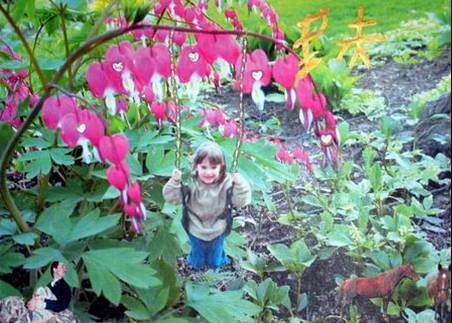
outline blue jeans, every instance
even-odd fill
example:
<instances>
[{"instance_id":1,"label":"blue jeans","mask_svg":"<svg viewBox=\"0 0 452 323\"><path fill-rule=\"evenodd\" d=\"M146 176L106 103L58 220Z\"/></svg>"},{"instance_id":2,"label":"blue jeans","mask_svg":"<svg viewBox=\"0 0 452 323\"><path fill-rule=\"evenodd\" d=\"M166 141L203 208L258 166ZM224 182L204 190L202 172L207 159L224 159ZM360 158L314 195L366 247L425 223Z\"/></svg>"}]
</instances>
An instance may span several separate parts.
<instances>
[{"instance_id":1,"label":"blue jeans","mask_svg":"<svg viewBox=\"0 0 452 323\"><path fill-rule=\"evenodd\" d=\"M226 236L222 235L210 241L205 241L197 238L189 233L192 248L189 256L188 257L188 263L196 270L202 269L204 267L215 269L221 267L230 263L230 261L226 255L224 249L224 242Z\"/></svg>"}]
</instances>

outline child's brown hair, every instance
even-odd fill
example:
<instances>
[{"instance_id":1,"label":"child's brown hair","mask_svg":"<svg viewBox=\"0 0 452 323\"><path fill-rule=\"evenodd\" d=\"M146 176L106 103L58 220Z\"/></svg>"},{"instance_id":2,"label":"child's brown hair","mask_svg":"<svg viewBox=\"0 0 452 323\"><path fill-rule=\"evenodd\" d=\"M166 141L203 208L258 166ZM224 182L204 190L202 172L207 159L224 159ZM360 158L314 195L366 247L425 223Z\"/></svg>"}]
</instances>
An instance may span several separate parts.
<instances>
[{"instance_id":1,"label":"child's brown hair","mask_svg":"<svg viewBox=\"0 0 452 323\"><path fill-rule=\"evenodd\" d=\"M216 142L208 141L201 144L197 149L194 156L193 160L192 173L194 178L197 178L198 174L197 173L196 168L198 164L202 163L205 158L208 158L209 162L214 165L220 165L220 172L218 180L215 182L221 182L225 179L226 175L226 166L224 154L222 149Z\"/></svg>"}]
</instances>

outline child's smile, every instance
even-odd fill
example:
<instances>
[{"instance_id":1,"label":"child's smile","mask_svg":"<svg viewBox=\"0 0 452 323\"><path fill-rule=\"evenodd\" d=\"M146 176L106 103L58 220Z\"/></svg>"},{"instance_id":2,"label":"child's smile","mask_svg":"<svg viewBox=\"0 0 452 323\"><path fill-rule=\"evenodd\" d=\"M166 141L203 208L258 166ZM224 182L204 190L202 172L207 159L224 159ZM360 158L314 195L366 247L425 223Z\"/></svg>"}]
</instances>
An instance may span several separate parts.
<instances>
[{"instance_id":1,"label":"child's smile","mask_svg":"<svg viewBox=\"0 0 452 323\"><path fill-rule=\"evenodd\" d=\"M205 158L202 162L198 164L196 168L198 175L199 180L206 184L211 184L215 182L216 182L219 177L221 169L221 165L219 164L214 164L210 163L209 159Z\"/></svg>"}]
</instances>

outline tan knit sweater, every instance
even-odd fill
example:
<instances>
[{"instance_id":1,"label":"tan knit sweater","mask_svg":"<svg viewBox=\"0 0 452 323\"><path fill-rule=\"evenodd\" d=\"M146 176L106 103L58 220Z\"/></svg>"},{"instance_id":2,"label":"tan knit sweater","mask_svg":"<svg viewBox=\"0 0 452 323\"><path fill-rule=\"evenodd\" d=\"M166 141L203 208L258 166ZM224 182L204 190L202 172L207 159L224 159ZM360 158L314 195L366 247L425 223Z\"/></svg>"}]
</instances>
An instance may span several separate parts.
<instances>
[{"instance_id":1,"label":"tan knit sweater","mask_svg":"<svg viewBox=\"0 0 452 323\"><path fill-rule=\"evenodd\" d=\"M217 218L223 213L226 203L226 190L232 186L231 174L226 174L225 180L220 183L206 184L196 179L193 180L193 184L191 188L191 197L188 203L189 208L199 216L200 220L189 212L189 233L204 241L211 241L225 232L226 226L226 220ZM246 179L238 175L232 194L232 202L233 206L240 208L248 205L251 201L251 191L250 186ZM182 204L181 181L176 181L171 178L166 184L163 189L163 197L168 203L175 204Z\"/></svg>"}]
</instances>

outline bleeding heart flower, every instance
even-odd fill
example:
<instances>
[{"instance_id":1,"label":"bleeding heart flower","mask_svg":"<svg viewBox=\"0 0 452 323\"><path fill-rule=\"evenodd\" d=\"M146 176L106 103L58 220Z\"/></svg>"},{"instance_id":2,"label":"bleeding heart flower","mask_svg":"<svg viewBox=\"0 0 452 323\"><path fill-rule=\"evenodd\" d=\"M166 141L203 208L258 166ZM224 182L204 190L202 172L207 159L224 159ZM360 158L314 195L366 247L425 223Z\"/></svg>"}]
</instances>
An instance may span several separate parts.
<instances>
[{"instance_id":1,"label":"bleeding heart flower","mask_svg":"<svg viewBox=\"0 0 452 323\"><path fill-rule=\"evenodd\" d=\"M137 89L135 84L138 81L134 79L135 71L135 67L134 62L135 52L130 42L123 41L118 45L113 45L107 50L103 64L107 76L115 85L115 87L122 87L126 92L129 95L133 98L135 103L139 104L139 98Z\"/></svg>"},{"instance_id":2,"label":"bleeding heart flower","mask_svg":"<svg viewBox=\"0 0 452 323\"><path fill-rule=\"evenodd\" d=\"M227 138L232 138L238 136L239 136L239 131L237 123L233 120L229 121L227 121L222 125L219 126L219 129L223 136Z\"/></svg>"},{"instance_id":3,"label":"bleeding heart flower","mask_svg":"<svg viewBox=\"0 0 452 323\"><path fill-rule=\"evenodd\" d=\"M200 126L213 126L224 125L225 123L225 116L223 110L217 109L206 109L201 112L201 113L204 117L204 119L200 122Z\"/></svg>"},{"instance_id":4,"label":"bleeding heart flower","mask_svg":"<svg viewBox=\"0 0 452 323\"><path fill-rule=\"evenodd\" d=\"M164 43L165 41L169 36L169 31L164 29L159 29L161 30L157 30L155 34L155 39L160 42Z\"/></svg>"},{"instance_id":5,"label":"bleeding heart flower","mask_svg":"<svg viewBox=\"0 0 452 323\"><path fill-rule=\"evenodd\" d=\"M338 139L336 136L336 131L329 129L322 129L318 129L318 134L320 138L321 148L324 154L324 157L322 161L322 166L324 166L328 163L332 163L337 170L340 168L339 147Z\"/></svg>"},{"instance_id":6,"label":"bleeding heart flower","mask_svg":"<svg viewBox=\"0 0 452 323\"><path fill-rule=\"evenodd\" d=\"M222 59L230 64L235 64L241 53L241 50L239 45L235 38L231 35L216 35L200 33L194 33L197 40L197 45L199 50L208 63L211 64L215 63L218 59Z\"/></svg>"},{"instance_id":7,"label":"bleeding heart flower","mask_svg":"<svg viewBox=\"0 0 452 323\"><path fill-rule=\"evenodd\" d=\"M83 133L84 137L88 139L92 144L93 145L97 147L101 138L103 137L105 133L105 129L104 124L102 120L97 114L92 111L86 111L84 118L84 123L86 127L86 131Z\"/></svg>"},{"instance_id":8,"label":"bleeding heart flower","mask_svg":"<svg viewBox=\"0 0 452 323\"><path fill-rule=\"evenodd\" d=\"M278 58L273 66L273 78L286 89L287 104L290 109L293 109L295 102L296 97L295 88L296 75L298 71L299 67L299 61L298 57L293 54L289 54L289 55L283 58Z\"/></svg>"},{"instance_id":9,"label":"bleeding heart flower","mask_svg":"<svg viewBox=\"0 0 452 323\"><path fill-rule=\"evenodd\" d=\"M287 150L282 146L280 146L276 155L276 159L284 163L288 164L292 164L294 161L293 159Z\"/></svg>"},{"instance_id":10,"label":"bleeding heart flower","mask_svg":"<svg viewBox=\"0 0 452 323\"><path fill-rule=\"evenodd\" d=\"M128 164L124 161L122 162L117 164L113 164L108 168L106 173L108 182L120 191L126 190L125 189L129 181L130 171Z\"/></svg>"},{"instance_id":11,"label":"bleeding heart flower","mask_svg":"<svg viewBox=\"0 0 452 323\"><path fill-rule=\"evenodd\" d=\"M176 69L176 73L179 77L182 83L187 83L191 81L196 77L198 81L199 80L206 77L210 74L210 67L207 62L204 58L200 53L198 46L184 46L181 52L178 65Z\"/></svg>"},{"instance_id":12,"label":"bleeding heart flower","mask_svg":"<svg viewBox=\"0 0 452 323\"><path fill-rule=\"evenodd\" d=\"M187 36L185 32L180 31L176 31L174 34L173 39L174 43L178 45L180 47L182 47L185 42L187 38Z\"/></svg>"},{"instance_id":13,"label":"bleeding heart flower","mask_svg":"<svg viewBox=\"0 0 452 323\"><path fill-rule=\"evenodd\" d=\"M142 202L142 198L141 194L142 194L140 185L138 182L134 182L129 186L127 194L128 194L129 199L133 201L134 203L139 204Z\"/></svg>"},{"instance_id":14,"label":"bleeding heart flower","mask_svg":"<svg viewBox=\"0 0 452 323\"><path fill-rule=\"evenodd\" d=\"M299 80L296 90L297 99L299 104L301 108L300 113L300 119L302 123L306 130L309 130L313 122L317 123L324 115L327 110L327 105L326 98L323 93L315 94L314 91L314 86L311 79L308 77Z\"/></svg>"},{"instance_id":15,"label":"bleeding heart flower","mask_svg":"<svg viewBox=\"0 0 452 323\"><path fill-rule=\"evenodd\" d=\"M176 73L182 83L187 83L187 92L190 98L191 102L196 102L200 89L202 78L209 76L211 71L210 66L204 58L200 53L198 46L184 46L179 57L179 61L176 69Z\"/></svg>"},{"instance_id":16,"label":"bleeding heart flower","mask_svg":"<svg viewBox=\"0 0 452 323\"><path fill-rule=\"evenodd\" d=\"M302 148L298 147L297 147L293 150L292 154L294 158L305 165L308 170L312 175L314 174L313 169L308 153L303 150Z\"/></svg>"},{"instance_id":17,"label":"bleeding heart flower","mask_svg":"<svg viewBox=\"0 0 452 323\"><path fill-rule=\"evenodd\" d=\"M153 102L150 109L157 121L159 129L160 128L162 127L162 121L165 119L166 115L166 104L163 102L159 103L157 102Z\"/></svg>"},{"instance_id":18,"label":"bleeding heart flower","mask_svg":"<svg viewBox=\"0 0 452 323\"><path fill-rule=\"evenodd\" d=\"M115 115L117 112L116 102L115 98L115 94L123 92L124 90L121 83L111 81L106 72L103 64L93 63L88 68L86 72L86 79L88 83L88 86L92 94L97 98L105 98L105 100L108 111L111 115Z\"/></svg>"},{"instance_id":19,"label":"bleeding heart flower","mask_svg":"<svg viewBox=\"0 0 452 323\"><path fill-rule=\"evenodd\" d=\"M244 72L243 89L244 93L248 94L251 93L253 100L259 109L259 110L263 110L265 102L265 95L261 88L263 86L267 86L271 80L271 67L269 64L268 59L265 53L262 49L258 49L249 54L248 53ZM236 80L234 85L236 89L240 89L240 84L239 82L242 59L240 57L237 61L235 66Z\"/></svg>"},{"instance_id":20,"label":"bleeding heart flower","mask_svg":"<svg viewBox=\"0 0 452 323\"><path fill-rule=\"evenodd\" d=\"M118 164L122 162L125 158L127 154L130 147L129 142L127 138L124 134L119 133L111 136L105 136L100 139L99 144L99 148L100 156L102 160L108 160L114 164Z\"/></svg>"},{"instance_id":21,"label":"bleeding heart flower","mask_svg":"<svg viewBox=\"0 0 452 323\"><path fill-rule=\"evenodd\" d=\"M164 97L163 88L163 79L168 79L171 75L171 56L168 47L162 44L156 44L148 49L139 49L137 52L137 66L141 66L136 72L145 89L151 81L151 86L153 94L155 94L155 98L158 102L162 102Z\"/></svg>"},{"instance_id":22,"label":"bleeding heart flower","mask_svg":"<svg viewBox=\"0 0 452 323\"><path fill-rule=\"evenodd\" d=\"M42 117L43 121L47 128L51 130L55 130L61 126L60 123L61 118L67 114L71 113L75 114L79 108L76 101L72 97L66 96L52 96L47 98L44 102L42 112Z\"/></svg>"},{"instance_id":23,"label":"bleeding heart flower","mask_svg":"<svg viewBox=\"0 0 452 323\"><path fill-rule=\"evenodd\" d=\"M70 147L74 147L77 145L82 145L82 158L85 163L90 163L93 159L93 155L88 146L91 141L98 142L104 131L102 122L98 119L96 115L85 110L76 109L75 113L69 113L63 116L60 121L61 127L61 137L66 144ZM97 127L101 127L98 130Z\"/></svg>"}]
</instances>

